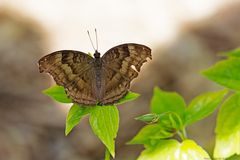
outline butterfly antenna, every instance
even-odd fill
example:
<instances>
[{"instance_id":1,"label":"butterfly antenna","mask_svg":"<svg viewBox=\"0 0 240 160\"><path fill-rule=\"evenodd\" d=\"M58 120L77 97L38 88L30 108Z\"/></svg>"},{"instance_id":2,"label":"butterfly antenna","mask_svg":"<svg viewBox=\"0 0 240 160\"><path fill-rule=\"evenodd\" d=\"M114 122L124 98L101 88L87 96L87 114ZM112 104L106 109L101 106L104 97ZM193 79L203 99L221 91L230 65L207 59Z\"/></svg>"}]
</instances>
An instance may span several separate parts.
<instances>
[{"instance_id":1,"label":"butterfly antenna","mask_svg":"<svg viewBox=\"0 0 240 160\"><path fill-rule=\"evenodd\" d=\"M95 27L95 33L96 43L96 47L98 51L98 40L97 33L97 29Z\"/></svg>"},{"instance_id":2,"label":"butterfly antenna","mask_svg":"<svg viewBox=\"0 0 240 160\"><path fill-rule=\"evenodd\" d=\"M94 50L96 51L95 46L94 48L93 42L90 35L89 31L87 31L91 44Z\"/></svg>"}]
</instances>

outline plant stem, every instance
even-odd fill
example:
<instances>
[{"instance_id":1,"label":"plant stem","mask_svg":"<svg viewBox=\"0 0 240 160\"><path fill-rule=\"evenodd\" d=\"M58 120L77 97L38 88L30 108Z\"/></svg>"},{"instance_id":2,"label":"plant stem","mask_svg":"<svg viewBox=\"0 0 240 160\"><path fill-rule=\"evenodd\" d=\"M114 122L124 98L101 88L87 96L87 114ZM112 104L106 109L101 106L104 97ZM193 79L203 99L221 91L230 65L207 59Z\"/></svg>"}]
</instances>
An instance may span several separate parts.
<instances>
[{"instance_id":1,"label":"plant stem","mask_svg":"<svg viewBox=\"0 0 240 160\"><path fill-rule=\"evenodd\" d=\"M110 154L107 148L106 147L105 154L105 160L110 160Z\"/></svg>"},{"instance_id":2,"label":"plant stem","mask_svg":"<svg viewBox=\"0 0 240 160\"><path fill-rule=\"evenodd\" d=\"M182 129L182 132L185 139L187 139L187 135L185 127Z\"/></svg>"},{"instance_id":3,"label":"plant stem","mask_svg":"<svg viewBox=\"0 0 240 160\"><path fill-rule=\"evenodd\" d=\"M182 141L185 141L183 140L187 139L187 134L184 126L182 129L177 132Z\"/></svg>"}]
</instances>

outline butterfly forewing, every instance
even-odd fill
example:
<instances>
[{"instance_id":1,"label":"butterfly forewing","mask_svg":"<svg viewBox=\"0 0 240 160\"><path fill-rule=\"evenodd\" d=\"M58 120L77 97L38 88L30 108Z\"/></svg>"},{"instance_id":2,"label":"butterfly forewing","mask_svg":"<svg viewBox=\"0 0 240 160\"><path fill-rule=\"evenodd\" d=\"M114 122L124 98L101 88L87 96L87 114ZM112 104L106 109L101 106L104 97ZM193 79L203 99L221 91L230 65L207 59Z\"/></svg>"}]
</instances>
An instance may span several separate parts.
<instances>
[{"instance_id":1,"label":"butterfly forewing","mask_svg":"<svg viewBox=\"0 0 240 160\"><path fill-rule=\"evenodd\" d=\"M78 51L66 50L58 51L45 56L39 60L39 68L40 72L46 72L52 75L57 84L63 86L67 92L70 98L75 102L80 103L78 104L92 105L96 104L97 100L96 99L95 92L94 69L94 59L90 56L84 53Z\"/></svg>"},{"instance_id":2,"label":"butterfly forewing","mask_svg":"<svg viewBox=\"0 0 240 160\"><path fill-rule=\"evenodd\" d=\"M151 49L143 45L137 44L122 44L111 49L104 54L102 58L103 74L105 78L104 85L103 83L105 93L101 101L101 104L111 104L115 102L124 97L127 93L130 86L130 82L135 78L137 77L141 67L143 63L147 61L147 58L152 58L151 55Z\"/></svg>"}]
</instances>

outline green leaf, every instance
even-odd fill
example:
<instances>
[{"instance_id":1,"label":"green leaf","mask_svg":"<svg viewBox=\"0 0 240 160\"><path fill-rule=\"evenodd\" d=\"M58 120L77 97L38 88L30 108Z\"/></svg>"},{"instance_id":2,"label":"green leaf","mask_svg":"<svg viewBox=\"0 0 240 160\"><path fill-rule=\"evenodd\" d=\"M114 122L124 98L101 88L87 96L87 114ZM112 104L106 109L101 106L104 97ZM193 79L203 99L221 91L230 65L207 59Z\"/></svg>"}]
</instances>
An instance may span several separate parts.
<instances>
[{"instance_id":1,"label":"green leaf","mask_svg":"<svg viewBox=\"0 0 240 160\"><path fill-rule=\"evenodd\" d=\"M234 155L229 158L226 159L228 160L240 160L240 155Z\"/></svg>"},{"instance_id":2,"label":"green leaf","mask_svg":"<svg viewBox=\"0 0 240 160\"><path fill-rule=\"evenodd\" d=\"M182 120L178 114L173 112L167 112L160 114L158 119L158 123L165 127L166 128L170 129L174 129L176 131L183 128L183 124Z\"/></svg>"},{"instance_id":3,"label":"green leaf","mask_svg":"<svg viewBox=\"0 0 240 160\"><path fill-rule=\"evenodd\" d=\"M220 109L217 120L217 125L215 131L217 135L215 148L214 151L214 157L226 158L236 153L236 154L240 154L240 117L239 119L240 111L240 93L237 93L231 96L225 101Z\"/></svg>"},{"instance_id":4,"label":"green leaf","mask_svg":"<svg viewBox=\"0 0 240 160\"><path fill-rule=\"evenodd\" d=\"M142 128L139 132L128 144L143 144L152 146L156 142L160 140L161 139L172 137L174 135L174 131L167 131L165 127L163 125L159 124L150 124L152 125L147 125Z\"/></svg>"},{"instance_id":5,"label":"green leaf","mask_svg":"<svg viewBox=\"0 0 240 160\"><path fill-rule=\"evenodd\" d=\"M183 128L183 124L182 120L178 114L174 113L169 113L168 117L169 115L169 119L171 123L171 127L177 130L179 130Z\"/></svg>"},{"instance_id":6,"label":"green leaf","mask_svg":"<svg viewBox=\"0 0 240 160\"><path fill-rule=\"evenodd\" d=\"M164 112L166 113L159 114L159 118L158 123L166 127L167 128L174 128L173 125L173 124L170 118L171 116L169 115L173 114L177 114L173 112Z\"/></svg>"},{"instance_id":7,"label":"green leaf","mask_svg":"<svg viewBox=\"0 0 240 160\"><path fill-rule=\"evenodd\" d=\"M122 104L128 102L128 101L132 101L139 97L140 95L136 93L132 92L129 91L126 96L125 96L116 103L116 105Z\"/></svg>"},{"instance_id":8,"label":"green leaf","mask_svg":"<svg viewBox=\"0 0 240 160\"><path fill-rule=\"evenodd\" d=\"M88 52L88 55L94 58L94 55L92 53Z\"/></svg>"},{"instance_id":9,"label":"green leaf","mask_svg":"<svg viewBox=\"0 0 240 160\"><path fill-rule=\"evenodd\" d=\"M167 112L172 112L177 113L182 119L184 114L186 105L185 104L184 99L178 94L174 92L166 92L161 90L157 87L154 88L154 93L153 97L151 101L151 112L159 114Z\"/></svg>"},{"instance_id":10,"label":"green leaf","mask_svg":"<svg viewBox=\"0 0 240 160\"><path fill-rule=\"evenodd\" d=\"M119 115L118 110L116 106L96 106L91 110L90 119L90 124L94 133L96 134L107 148L110 153L114 158L115 154L115 140L119 126Z\"/></svg>"},{"instance_id":11,"label":"green leaf","mask_svg":"<svg viewBox=\"0 0 240 160\"><path fill-rule=\"evenodd\" d=\"M107 148L106 148L105 152L105 156L104 160L111 160L111 156Z\"/></svg>"},{"instance_id":12,"label":"green leaf","mask_svg":"<svg viewBox=\"0 0 240 160\"><path fill-rule=\"evenodd\" d=\"M164 112L166 113L158 114L152 113L143 115L136 118L134 119L139 120L150 124L153 123L158 123L164 126L164 127L176 129L181 129L183 127L183 123L180 117L177 113L171 112Z\"/></svg>"},{"instance_id":13,"label":"green leaf","mask_svg":"<svg viewBox=\"0 0 240 160\"><path fill-rule=\"evenodd\" d=\"M240 130L238 131L233 131L233 133L228 135L217 135L216 138L216 142L214 150L214 158L219 159L227 158L235 154L240 154Z\"/></svg>"},{"instance_id":14,"label":"green leaf","mask_svg":"<svg viewBox=\"0 0 240 160\"><path fill-rule=\"evenodd\" d=\"M206 70L202 72L207 78L215 82L228 88L236 90L240 90L240 58L229 58L231 59L224 60L217 63L213 66Z\"/></svg>"},{"instance_id":15,"label":"green leaf","mask_svg":"<svg viewBox=\"0 0 240 160\"><path fill-rule=\"evenodd\" d=\"M43 91L44 94L50 97L56 101L63 103L72 103L71 99L67 97L67 93L66 95L64 88L61 86L56 85L54 86L53 86Z\"/></svg>"},{"instance_id":16,"label":"green leaf","mask_svg":"<svg viewBox=\"0 0 240 160\"><path fill-rule=\"evenodd\" d=\"M240 93L237 93L232 95L224 102L219 111L217 119L217 125L215 131L217 134L226 135L230 134L234 131L238 130L240 127L240 117L239 119L240 111Z\"/></svg>"},{"instance_id":17,"label":"green leaf","mask_svg":"<svg viewBox=\"0 0 240 160\"><path fill-rule=\"evenodd\" d=\"M236 93L236 94L231 95L223 104L219 111L217 122L216 130L215 130L217 134L226 135L233 132L234 131L238 130L240 127L240 121L239 117L240 113L240 93Z\"/></svg>"},{"instance_id":18,"label":"green leaf","mask_svg":"<svg viewBox=\"0 0 240 160\"><path fill-rule=\"evenodd\" d=\"M186 160L184 159L189 160L202 160L206 159L207 160L209 159L210 160L210 158L206 151L204 150L193 141L191 140L186 140L181 143L175 140L161 140L158 145L154 147L150 147L144 150L138 158L137 160Z\"/></svg>"},{"instance_id":19,"label":"green leaf","mask_svg":"<svg viewBox=\"0 0 240 160\"><path fill-rule=\"evenodd\" d=\"M65 135L68 135L71 131L80 121L83 116L89 114L92 108L93 107L86 107L80 106L76 104L73 104L68 113L66 121Z\"/></svg>"},{"instance_id":20,"label":"green leaf","mask_svg":"<svg viewBox=\"0 0 240 160\"><path fill-rule=\"evenodd\" d=\"M229 91L225 90L220 91L205 93L199 96L198 96L192 100L187 109L185 115L185 125L188 125L200 120L206 117L212 113L214 112L214 111L219 105L222 101L222 100L227 93Z\"/></svg>"},{"instance_id":21,"label":"green leaf","mask_svg":"<svg viewBox=\"0 0 240 160\"><path fill-rule=\"evenodd\" d=\"M158 122L159 118L160 118L159 114L151 113L150 114L146 114L135 118L137 120L142 121L146 123L153 123Z\"/></svg>"},{"instance_id":22,"label":"green leaf","mask_svg":"<svg viewBox=\"0 0 240 160\"><path fill-rule=\"evenodd\" d=\"M56 85L54 86L53 86L43 91L44 94L50 97L56 101L63 103L72 103L72 101L67 95L64 89L64 87ZM129 91L126 96L125 96L117 102L116 103L115 105L119 105L125 103L129 101L132 101L139 97L140 95L136 93Z\"/></svg>"}]
</instances>

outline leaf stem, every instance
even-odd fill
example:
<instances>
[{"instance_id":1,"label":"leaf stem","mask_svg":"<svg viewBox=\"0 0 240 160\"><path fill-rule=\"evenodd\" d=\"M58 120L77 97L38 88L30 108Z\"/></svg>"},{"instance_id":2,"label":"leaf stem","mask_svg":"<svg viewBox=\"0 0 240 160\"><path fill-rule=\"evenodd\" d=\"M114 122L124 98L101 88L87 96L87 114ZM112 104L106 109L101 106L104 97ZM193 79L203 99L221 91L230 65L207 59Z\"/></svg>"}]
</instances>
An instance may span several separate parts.
<instances>
[{"instance_id":1,"label":"leaf stem","mask_svg":"<svg viewBox=\"0 0 240 160\"><path fill-rule=\"evenodd\" d=\"M105 154L105 159L103 160L110 160L110 153L106 147Z\"/></svg>"},{"instance_id":2,"label":"leaf stem","mask_svg":"<svg viewBox=\"0 0 240 160\"><path fill-rule=\"evenodd\" d=\"M187 133L185 127L183 127L182 132L185 139L187 139Z\"/></svg>"},{"instance_id":3,"label":"leaf stem","mask_svg":"<svg viewBox=\"0 0 240 160\"><path fill-rule=\"evenodd\" d=\"M182 128L182 129L177 132L177 133L183 142L186 138L187 140L187 135L185 127Z\"/></svg>"}]
</instances>

